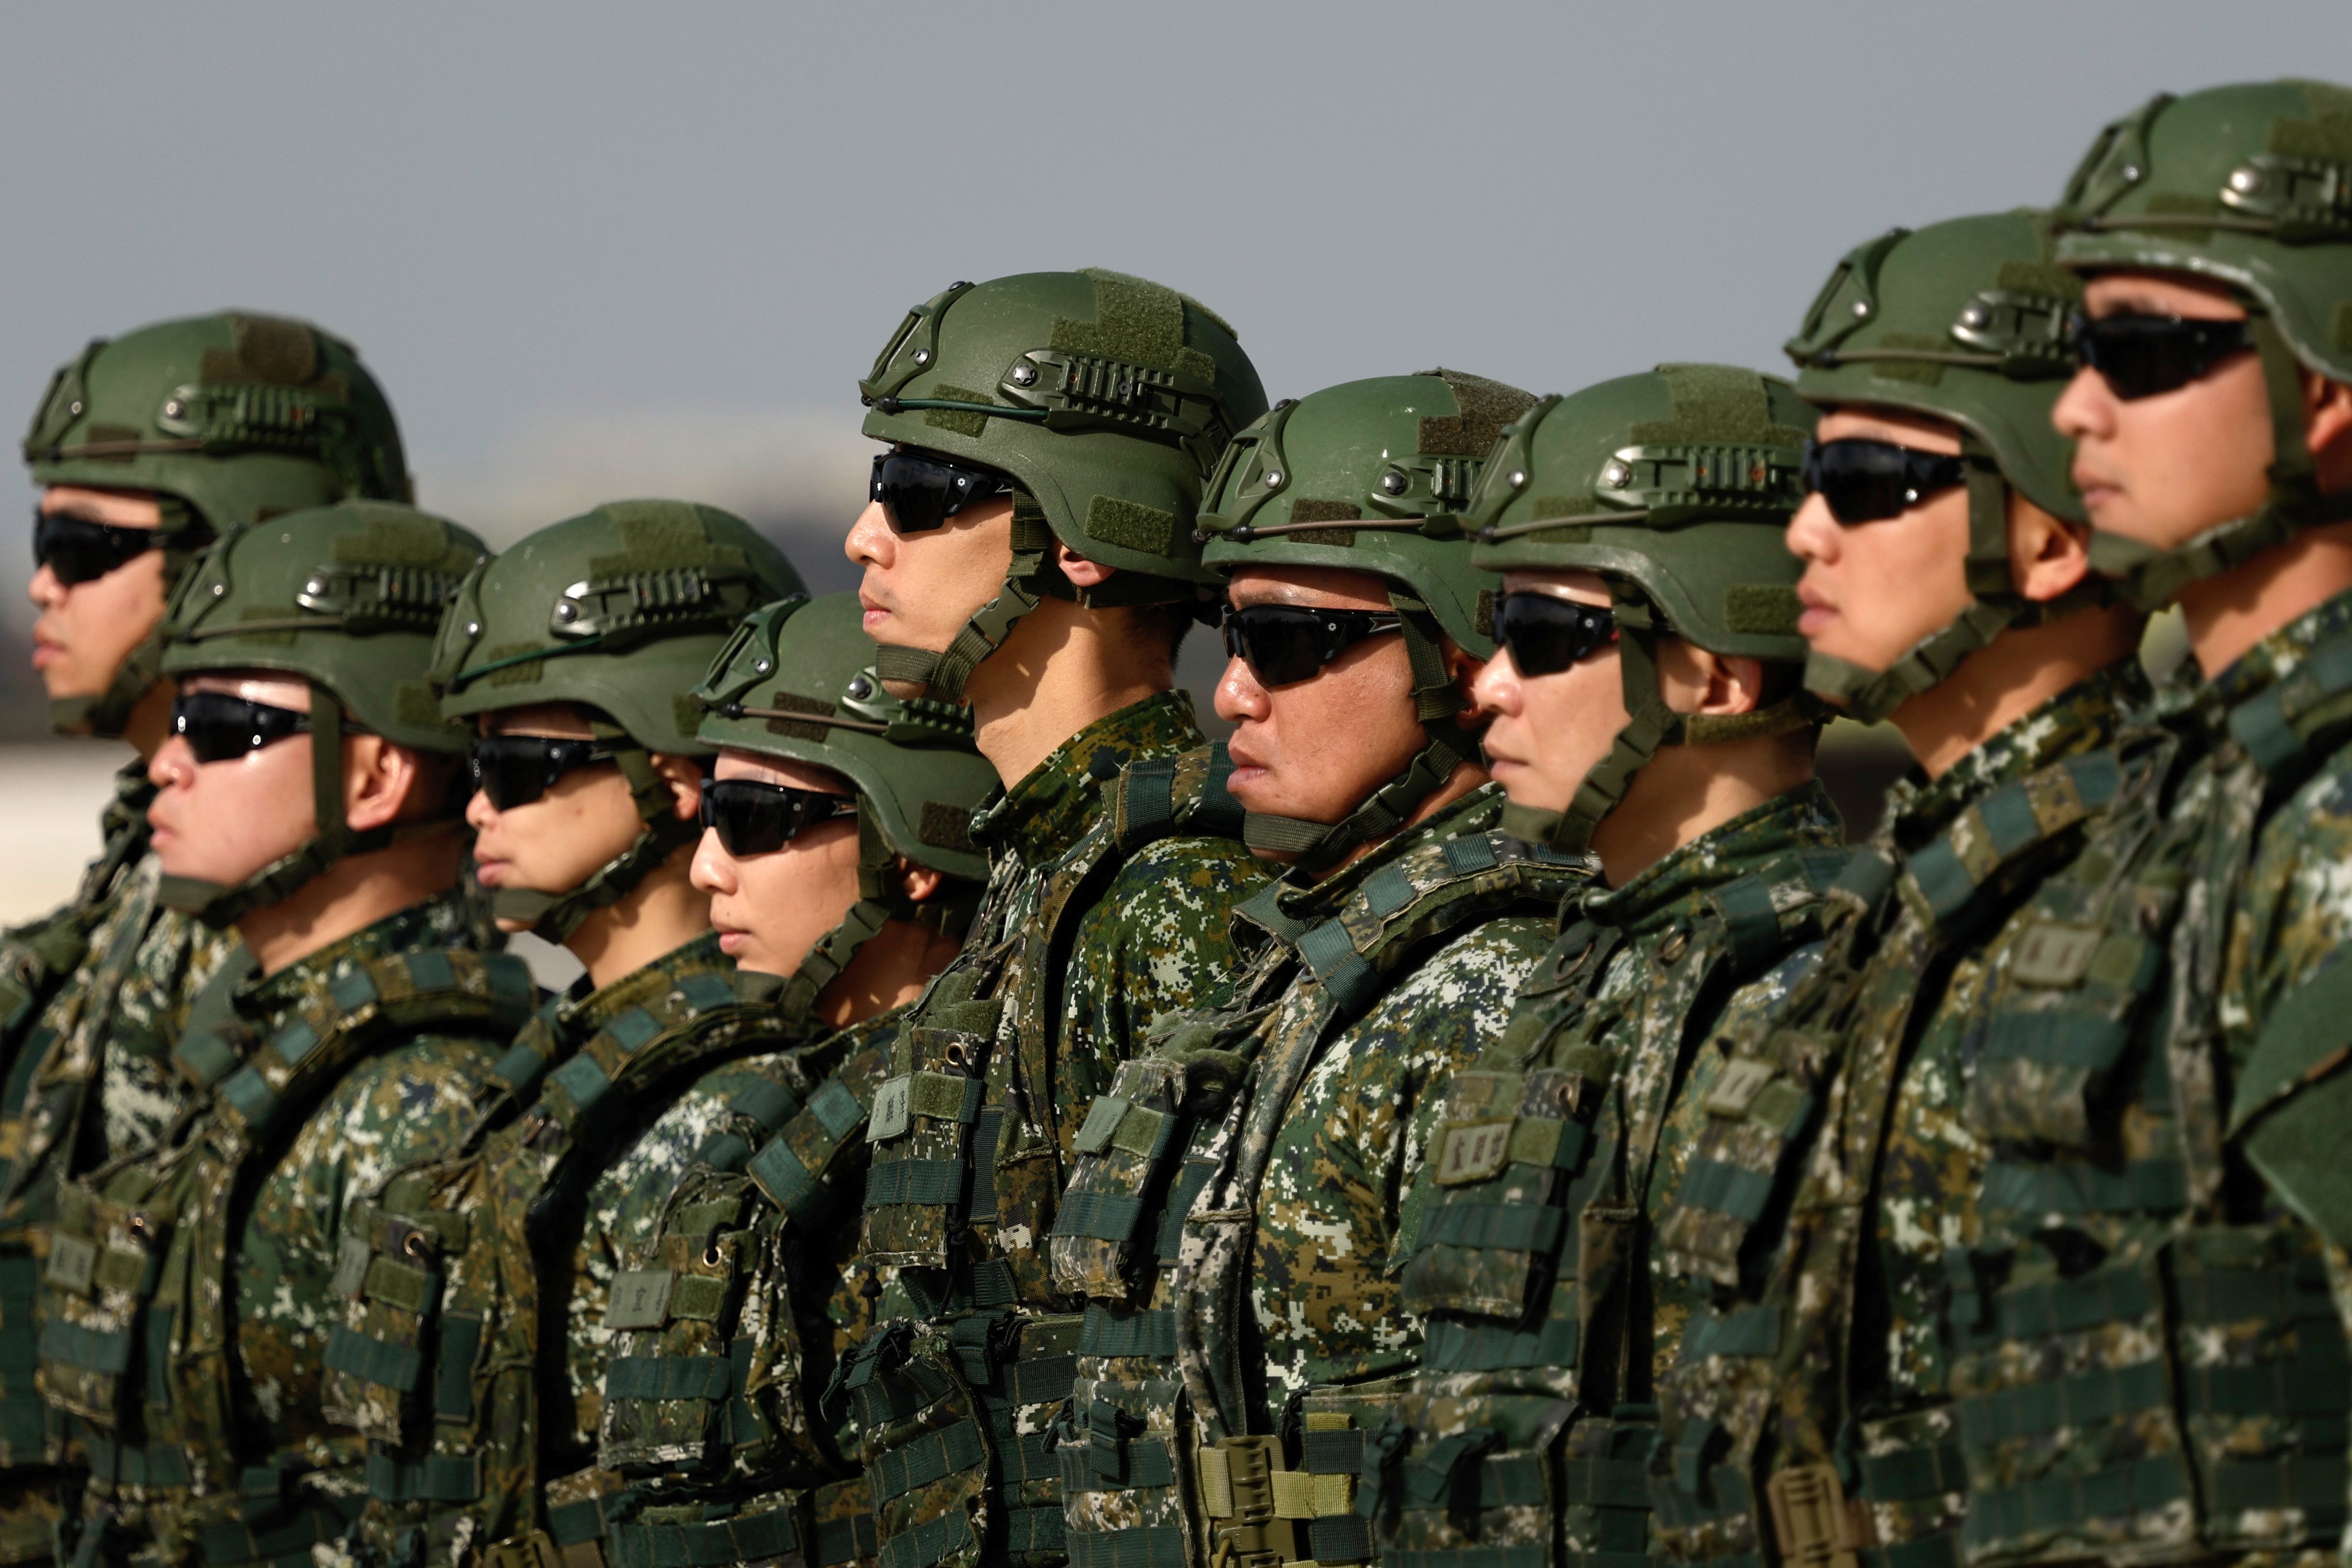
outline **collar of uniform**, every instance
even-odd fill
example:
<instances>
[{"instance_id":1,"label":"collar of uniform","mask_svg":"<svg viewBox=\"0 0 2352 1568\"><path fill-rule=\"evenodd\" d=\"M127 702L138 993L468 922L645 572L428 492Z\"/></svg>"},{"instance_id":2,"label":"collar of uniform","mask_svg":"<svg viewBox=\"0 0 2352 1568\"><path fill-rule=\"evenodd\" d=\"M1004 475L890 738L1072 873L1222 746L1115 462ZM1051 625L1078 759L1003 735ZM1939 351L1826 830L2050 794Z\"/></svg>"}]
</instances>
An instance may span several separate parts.
<instances>
[{"instance_id":1,"label":"collar of uniform","mask_svg":"<svg viewBox=\"0 0 2352 1568\"><path fill-rule=\"evenodd\" d=\"M234 1003L240 1014L265 1019L338 979L363 963L408 952L453 948L470 949L478 946L461 895L453 893L402 909L267 977L250 978L240 986Z\"/></svg>"},{"instance_id":2,"label":"collar of uniform","mask_svg":"<svg viewBox=\"0 0 2352 1568\"><path fill-rule=\"evenodd\" d=\"M735 965L720 951L719 933L708 930L677 947L603 988L566 1000L558 1010L555 1026L569 1038L583 1039L595 1033L621 1013L667 993L678 981L698 972L718 972L732 979Z\"/></svg>"},{"instance_id":3,"label":"collar of uniform","mask_svg":"<svg viewBox=\"0 0 2352 1568\"><path fill-rule=\"evenodd\" d=\"M1780 858L1801 852L1836 849L1844 842L1841 821L1825 789L1816 779L1759 805L1673 852L1617 890L1596 889L1580 901L1571 899L1563 913L1565 925L1580 916L1596 924L1617 925L1636 940L1655 936L1683 917L1706 894Z\"/></svg>"},{"instance_id":4,"label":"collar of uniform","mask_svg":"<svg viewBox=\"0 0 2352 1568\"><path fill-rule=\"evenodd\" d=\"M1489 781L1430 817L1375 845L1371 851L1319 882L1307 883L1295 871L1284 873L1274 900L1281 913L1303 924L1318 923L1341 911L1370 875L1423 845L1486 832L1497 827L1506 799L1500 786Z\"/></svg>"},{"instance_id":5,"label":"collar of uniform","mask_svg":"<svg viewBox=\"0 0 2352 1568\"><path fill-rule=\"evenodd\" d=\"M1947 829L1966 808L2001 787L2064 758L2111 745L2123 722L2153 701L2154 692L2137 656L2125 658L2074 685L1989 737L1939 778L1930 782L1901 781L1891 789L1880 841L1904 857L1915 852Z\"/></svg>"},{"instance_id":6,"label":"collar of uniform","mask_svg":"<svg viewBox=\"0 0 2352 1568\"><path fill-rule=\"evenodd\" d=\"M1021 780L983 805L971 820L971 836L995 859L1009 852L1030 867L1044 863L1074 845L1097 812L1102 783L1133 762L1178 755L1205 744L1187 694L1172 691L1156 694L1104 717L1068 738Z\"/></svg>"},{"instance_id":7,"label":"collar of uniform","mask_svg":"<svg viewBox=\"0 0 2352 1568\"><path fill-rule=\"evenodd\" d=\"M2326 601L2259 641L2210 683L2222 706L2233 708L2265 691L2294 673L2316 648L2352 634L2352 590Z\"/></svg>"}]
</instances>

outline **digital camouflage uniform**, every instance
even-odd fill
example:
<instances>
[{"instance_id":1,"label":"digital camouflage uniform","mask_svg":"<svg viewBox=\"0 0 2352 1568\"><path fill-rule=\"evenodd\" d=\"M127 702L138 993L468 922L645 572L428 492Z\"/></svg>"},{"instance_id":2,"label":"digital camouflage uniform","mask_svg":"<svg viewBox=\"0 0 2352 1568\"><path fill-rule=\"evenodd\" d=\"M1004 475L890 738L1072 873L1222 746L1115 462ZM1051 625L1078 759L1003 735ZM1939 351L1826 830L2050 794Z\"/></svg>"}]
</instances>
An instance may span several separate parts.
<instances>
[{"instance_id":1,"label":"digital camouflage uniform","mask_svg":"<svg viewBox=\"0 0 2352 1568\"><path fill-rule=\"evenodd\" d=\"M1751 1186L1758 1139L1723 1147L1723 1085L1748 1076L1717 1044L1796 985L1811 965L1826 890L1844 862L1836 814L1817 785L1805 785L1704 833L1612 890L1590 889L1564 905L1554 942L1520 987L1507 1024L1452 1082L1438 1110L1400 1295L1426 1333L1421 1369L1370 1434L1306 1439L1307 1469L1336 1495L1355 1474L1355 1511L1378 1542L1381 1559L1428 1568L1588 1559L1612 1563L1649 1550L1645 1470L1656 1441L1654 1383L1711 1291L1671 1267L1666 1215ZM1794 669L1797 565L1780 547L1811 415L1785 384L1731 367L1674 365L1542 402L1506 429L1465 510L1477 564L1490 570L1596 572L1608 587L1627 723L1559 811L1513 802L1502 821L1519 838L1580 853L1658 747L1774 737L1808 722L1790 701L1723 719L1681 715L1667 707L1655 673L1662 636ZM1762 1218L1741 1202L1735 1227Z\"/></svg>"},{"instance_id":2,"label":"digital camouflage uniform","mask_svg":"<svg viewBox=\"0 0 2352 1568\"><path fill-rule=\"evenodd\" d=\"M2168 701L2122 747L2124 787L2082 857L2036 888L1985 1003L1966 1115L1990 1149L1976 1244L1951 1252L1948 1351L1969 1490L1961 1543L1970 1563L2004 1564L2086 1556L2315 1558L2336 1552L2346 1520L2346 1331L2328 1297L2328 1254L2344 1240L2342 966L2329 960L2337 935L2347 608L2342 596L2277 629L2202 689ZM2072 268L2185 271L2234 294L2268 390L2273 441L2266 503L2169 549L2095 530L2090 562L2127 601L2150 609L2316 526L2352 516L2352 492L2323 493L2304 434L2302 372L2352 380L2352 357L2336 325L2352 287L2352 249L2327 191L2352 176L2352 91L2328 84L2280 81L2159 98L2105 129L2074 174L2055 214L2058 261Z\"/></svg>"},{"instance_id":3,"label":"digital camouflage uniform","mask_svg":"<svg viewBox=\"0 0 2352 1568\"><path fill-rule=\"evenodd\" d=\"M1985 1002L2013 953L2007 922L2038 883L2080 854L2092 824L2126 792L2127 765L2109 749L2126 714L2149 697L2137 661L2127 658L2009 724L1930 783L1898 783L1881 834L1839 881L1840 925L1815 976L1753 1029L1739 1049L1821 1108L1773 1163L1794 1187L1786 1230L1768 1252L1725 1248L1720 1228L1698 1215L1675 1217L1682 1266L1725 1287L1717 1314L1725 1326L1670 1371L1661 1398L1671 1461L1652 1481L1664 1552L1685 1561L1742 1563L1859 1552L1875 1563L1956 1562L1964 1484L1941 1330L1949 1296L1947 1251L1973 1239L1989 1146L1966 1113ZM2048 601L2031 601L2014 586L2008 527L2013 497L2079 525L2084 514L2050 411L2072 368L2063 326L2081 284L2052 263L2044 215L2015 211L1886 233L1843 257L1788 346L1807 400L1826 407L1906 412L1944 423L1957 434L1969 521L1965 609L1881 671L1812 652L1807 684L1853 716L1874 721L1941 683L2011 629L2057 622L2101 597L2096 582Z\"/></svg>"},{"instance_id":4,"label":"digital camouflage uniform","mask_svg":"<svg viewBox=\"0 0 2352 1568\"><path fill-rule=\"evenodd\" d=\"M154 794L142 759L123 767L100 823L102 849L71 904L0 940L0 1343L18 1348L0 1350L0 1563L47 1557L60 1482L43 1466L40 1403L32 1384L37 1265L28 1239L49 1217L58 1176L153 1139L179 1110L184 1092L169 1067L169 1051L195 998L234 953L246 965L238 943L156 903L157 865L147 853L146 806ZM282 512L350 495L404 497L408 476L388 405L351 347L302 323L241 314L162 323L89 346L53 377L23 445L35 482L146 490L158 503L166 592L184 575L203 540L245 527L263 511ZM52 726L68 734L114 737L157 677L160 639L146 638L100 694L51 703Z\"/></svg>"},{"instance_id":5,"label":"digital camouflage uniform","mask_svg":"<svg viewBox=\"0 0 2352 1568\"><path fill-rule=\"evenodd\" d=\"M878 1325L841 1368L885 1568L1055 1563L1066 1555L1058 1475L1045 1425L1069 1394L1078 1335L1077 1303L1050 1280L1045 1249L1087 1109L1159 1013L1207 1002L1234 965L1227 916L1265 878L1242 844L1221 752L1206 747L1183 700L1161 694L1085 726L973 821L992 869L981 914L959 959L933 981L897 1037L868 1113L862 1261L882 1284ZM877 674L918 686L924 705L959 701L967 678L1048 595L1101 611L1139 604L1204 610L1218 580L1201 561L1195 522L1206 480L1226 443L1266 409L1263 390L1230 325L1192 298L1143 279L1092 269L958 284L907 315L862 382L867 436L1000 476L1012 487L1011 561L1000 583L942 650L883 643ZM1054 565L1056 545L1116 570L1102 585L1078 589Z\"/></svg>"},{"instance_id":6,"label":"digital camouflage uniform","mask_svg":"<svg viewBox=\"0 0 2352 1568\"><path fill-rule=\"evenodd\" d=\"M551 656L534 697L587 702L635 738L710 754L723 745L832 768L856 790L862 895L789 977L737 971L709 936L603 988L552 1007L516 1041L510 1097L539 1093L517 1121L457 1155L404 1173L386 1186L353 1243L373 1256L347 1313L349 1354L330 1391L331 1406L372 1437L371 1506L359 1537L383 1562L528 1563L562 1551L629 1560L646 1527L615 1474L593 1467L606 1410L699 1385L665 1386L681 1358L614 1358L618 1333L663 1328L673 1308L701 1326L715 1310L653 1256L688 1166L733 1143L732 1163L796 1113L862 1034L835 1031L813 1012L822 992L887 920L928 918L882 883L896 856L948 877L930 919L952 923L970 904L955 891L982 868L964 825L993 775L962 735L932 733L919 752L892 747L850 704L880 698L854 596L794 597L712 625L672 613L661 634L607 658ZM473 591L486 612L467 635L496 645L515 570L541 578L524 622L561 623L544 606L582 567L581 553L610 546L592 517L535 536L488 571ZM805 1381L797 1340L783 1333L740 1336L741 1363L712 1358L745 1402ZM664 673L689 653L707 674L683 703ZM710 538L749 538L743 524L701 509ZM426 1355L436 1368L430 1401L415 1397ZM403 1262L415 1231L426 1267ZM793 1408L782 1423L788 1438L807 1428Z\"/></svg>"},{"instance_id":7,"label":"digital camouflage uniform","mask_svg":"<svg viewBox=\"0 0 2352 1568\"><path fill-rule=\"evenodd\" d=\"M61 1181L47 1246L38 1386L57 1415L55 1450L86 1458L90 1473L77 1551L87 1560L241 1562L300 1554L339 1533L353 1499L355 1445L329 1435L318 1411L339 1231L350 1196L468 1113L480 1072L529 1011L534 992L520 962L477 954L455 894L419 904L264 977L202 997L172 1055L186 1103L165 1138ZM446 820L358 830L341 817L345 723L423 752L454 752L463 737L441 725L422 679L435 620L483 547L452 524L385 502L345 502L277 517L268 531L232 533L200 560L179 588L163 632L164 674L265 667L303 679L310 687L310 770L320 827L310 841L234 887L163 875L155 896L219 925L289 896L341 857L383 846L403 833L449 833Z\"/></svg>"}]
</instances>

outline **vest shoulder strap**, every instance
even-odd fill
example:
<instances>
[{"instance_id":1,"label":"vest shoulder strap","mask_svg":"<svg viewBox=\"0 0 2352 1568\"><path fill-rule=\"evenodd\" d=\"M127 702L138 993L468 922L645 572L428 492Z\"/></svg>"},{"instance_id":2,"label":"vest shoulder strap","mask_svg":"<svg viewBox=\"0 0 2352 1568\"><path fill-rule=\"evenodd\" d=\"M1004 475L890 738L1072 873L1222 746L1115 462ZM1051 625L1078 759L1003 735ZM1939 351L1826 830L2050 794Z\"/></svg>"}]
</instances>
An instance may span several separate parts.
<instances>
[{"instance_id":1,"label":"vest shoulder strap","mask_svg":"<svg viewBox=\"0 0 2352 1568\"><path fill-rule=\"evenodd\" d=\"M2352 636L2321 644L2295 671L2263 692L2230 709L2226 720L2231 734L2255 761L2274 789L2291 783L2352 737Z\"/></svg>"},{"instance_id":2,"label":"vest shoulder strap","mask_svg":"<svg viewBox=\"0 0 2352 1568\"><path fill-rule=\"evenodd\" d=\"M1122 859L1163 837L1188 836L1241 839L1243 810L1226 786L1234 767L1223 742L1216 742L1175 757L1141 760L1122 769L1114 786L1112 838Z\"/></svg>"}]
</instances>

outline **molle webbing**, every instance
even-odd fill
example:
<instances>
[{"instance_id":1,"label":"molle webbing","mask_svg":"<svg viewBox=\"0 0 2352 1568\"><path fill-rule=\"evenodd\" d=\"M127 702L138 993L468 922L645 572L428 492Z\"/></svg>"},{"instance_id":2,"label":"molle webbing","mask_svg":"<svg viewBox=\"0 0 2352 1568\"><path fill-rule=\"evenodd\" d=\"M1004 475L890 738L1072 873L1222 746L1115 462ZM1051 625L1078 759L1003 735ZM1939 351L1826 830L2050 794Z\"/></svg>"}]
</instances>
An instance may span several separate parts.
<instances>
[{"instance_id":1,"label":"molle webbing","mask_svg":"<svg viewBox=\"0 0 2352 1568\"><path fill-rule=\"evenodd\" d=\"M538 1269L569 1265L569 1249L537 1224L547 1194L590 1182L610 1162L612 1133L689 1071L706 1071L716 1060L793 1040L805 1022L772 1006L780 984L770 977L655 965L618 983L635 998L546 1072L526 1119L478 1150L397 1173L372 1201L355 1207L341 1287L349 1303L329 1345L326 1405L371 1440L368 1484L375 1502L362 1532L385 1551L401 1530L422 1527L438 1540L471 1513L477 1529L495 1534L532 1524L539 1501L541 1428L531 1367L541 1359ZM749 1354L688 1363L615 1358L606 1378L606 1400L729 1399L741 1381ZM656 1297L672 1312L690 1312L708 1281L640 1273L620 1276L608 1325ZM564 1048L557 1016L542 1015L516 1049L553 1057ZM493 1422L520 1424L521 1437L501 1437ZM798 1102L774 1085L786 1117Z\"/></svg>"},{"instance_id":2,"label":"molle webbing","mask_svg":"<svg viewBox=\"0 0 2352 1568\"><path fill-rule=\"evenodd\" d=\"M2296 782L2314 761L2335 751L2352 731L2352 637L2321 644L2292 672L2265 691L2229 710L2228 730L2262 769L2275 791Z\"/></svg>"},{"instance_id":3,"label":"molle webbing","mask_svg":"<svg viewBox=\"0 0 2352 1568\"><path fill-rule=\"evenodd\" d=\"M60 1188L45 1291L47 1321L41 1353L43 1390L60 1413L90 1424L118 1464L113 1476L98 1479L98 1496L143 1501L151 1529L207 1528L221 1505L267 1481L271 1506L247 1515L258 1522L277 1516L278 1498L300 1529L302 1509L332 1505L288 1489L316 1459L277 1455L248 1464L240 1399L225 1346L235 1292L221 1272L231 1255L232 1194L244 1188L247 1167L300 1122L366 1052L423 1031L504 1038L524 1020L535 991L520 960L460 950L426 949L362 963L297 999L272 1032L239 1055L211 1037L225 1060L210 1063L211 1098L194 1132L164 1152L123 1160ZM250 1542L224 1535L205 1548L223 1563L278 1556L271 1523ZM179 1467L156 1462L166 1449L180 1453ZM328 1539L349 1522L338 1515Z\"/></svg>"}]
</instances>

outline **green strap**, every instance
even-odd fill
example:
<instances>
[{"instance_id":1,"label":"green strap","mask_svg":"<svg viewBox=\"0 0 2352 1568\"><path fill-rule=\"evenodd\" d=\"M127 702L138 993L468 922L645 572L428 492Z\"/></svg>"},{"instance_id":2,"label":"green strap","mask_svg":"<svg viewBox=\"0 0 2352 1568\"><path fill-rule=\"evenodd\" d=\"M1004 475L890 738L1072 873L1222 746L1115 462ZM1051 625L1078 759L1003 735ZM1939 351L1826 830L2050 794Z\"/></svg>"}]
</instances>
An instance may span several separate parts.
<instances>
[{"instance_id":1,"label":"green strap","mask_svg":"<svg viewBox=\"0 0 2352 1568\"><path fill-rule=\"evenodd\" d=\"M400 1461L378 1446L372 1445L366 1459L365 1471L368 1495L389 1503L425 1501L458 1503L477 1500L482 1494L482 1458L478 1453L460 1456L433 1455L416 1462Z\"/></svg>"},{"instance_id":2,"label":"green strap","mask_svg":"<svg viewBox=\"0 0 2352 1568\"><path fill-rule=\"evenodd\" d=\"M609 1365L606 1376L606 1396L611 1399L664 1401L681 1399L716 1400L727 1396L734 1378L730 1360L722 1356L693 1356L689 1357L616 1357Z\"/></svg>"}]
</instances>

